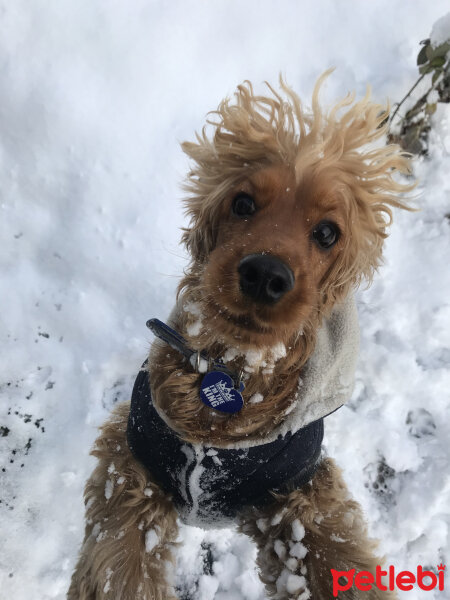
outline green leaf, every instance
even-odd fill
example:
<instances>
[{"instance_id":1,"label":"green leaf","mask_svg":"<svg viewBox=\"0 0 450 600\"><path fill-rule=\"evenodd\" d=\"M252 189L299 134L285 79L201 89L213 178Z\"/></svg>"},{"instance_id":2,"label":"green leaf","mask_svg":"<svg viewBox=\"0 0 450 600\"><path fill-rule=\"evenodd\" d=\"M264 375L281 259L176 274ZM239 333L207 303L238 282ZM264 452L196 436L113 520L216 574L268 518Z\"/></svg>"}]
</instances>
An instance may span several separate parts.
<instances>
[{"instance_id":1,"label":"green leaf","mask_svg":"<svg viewBox=\"0 0 450 600\"><path fill-rule=\"evenodd\" d=\"M443 71L440 69L436 69L434 73L433 72L432 80L432 84L433 86L441 75Z\"/></svg>"},{"instance_id":2,"label":"green leaf","mask_svg":"<svg viewBox=\"0 0 450 600\"><path fill-rule=\"evenodd\" d=\"M417 65L421 65L427 62L428 60L426 53L426 50L427 46L423 46L420 51L417 57Z\"/></svg>"},{"instance_id":3,"label":"green leaf","mask_svg":"<svg viewBox=\"0 0 450 600\"><path fill-rule=\"evenodd\" d=\"M419 73L422 75L430 72L433 71L433 67L428 63L425 64L419 67Z\"/></svg>"},{"instance_id":4,"label":"green leaf","mask_svg":"<svg viewBox=\"0 0 450 600\"><path fill-rule=\"evenodd\" d=\"M435 113L436 112L437 104L435 103L431 103L433 104L427 104L425 110L427 114L431 115Z\"/></svg>"},{"instance_id":5,"label":"green leaf","mask_svg":"<svg viewBox=\"0 0 450 600\"><path fill-rule=\"evenodd\" d=\"M426 55L428 60L430 60L433 58L433 54L434 50L433 47L429 44L425 46Z\"/></svg>"},{"instance_id":6,"label":"green leaf","mask_svg":"<svg viewBox=\"0 0 450 600\"><path fill-rule=\"evenodd\" d=\"M447 41L434 48L430 47L431 49L427 55L430 61L431 60L435 58L442 57L446 58L445 57L450 49L450 41Z\"/></svg>"},{"instance_id":7,"label":"green leaf","mask_svg":"<svg viewBox=\"0 0 450 600\"><path fill-rule=\"evenodd\" d=\"M445 57L440 56L442 57L437 57L433 59L430 63L430 65L433 69L436 68L442 67L445 63Z\"/></svg>"}]
</instances>

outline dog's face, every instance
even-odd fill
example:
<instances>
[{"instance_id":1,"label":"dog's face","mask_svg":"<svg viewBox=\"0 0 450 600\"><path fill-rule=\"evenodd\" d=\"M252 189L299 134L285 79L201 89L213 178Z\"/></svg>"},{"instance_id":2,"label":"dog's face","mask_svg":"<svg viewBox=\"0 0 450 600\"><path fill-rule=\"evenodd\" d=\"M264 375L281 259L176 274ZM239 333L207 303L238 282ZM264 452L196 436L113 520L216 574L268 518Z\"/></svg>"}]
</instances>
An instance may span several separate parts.
<instances>
[{"instance_id":1,"label":"dog's face","mask_svg":"<svg viewBox=\"0 0 450 600\"><path fill-rule=\"evenodd\" d=\"M381 249L392 214L390 206L407 208L396 196L414 186L396 181L392 176L395 171L408 172L409 162L398 147L392 146L364 151L364 146L383 135L386 112L367 97L355 104L338 120L339 111L352 104L354 98L346 98L324 116L318 105L320 79L313 93L313 113L305 112L293 91L281 84L290 102L285 102L273 91L275 98L255 96L250 84L239 86L234 106L227 99L219 107L212 141L204 134L197 137L197 143L185 143L182 148L196 163L187 186L191 194L187 202L191 223L183 238L193 258L193 268L196 290L210 334L218 341L241 347L270 347L280 342L287 343L305 329L315 327L337 302L363 279L370 280L381 259Z\"/></svg>"},{"instance_id":2,"label":"dog's face","mask_svg":"<svg viewBox=\"0 0 450 600\"><path fill-rule=\"evenodd\" d=\"M347 208L336 189L323 179L305 179L297 186L294 170L282 165L264 168L250 174L231 190L221 204L216 232L215 247L209 254L203 273L203 280L207 311L226 339L258 347L272 345L280 341L286 342L300 331L313 312L321 303L321 295L326 284L327 275L345 246L344 241L349 234Z\"/></svg>"}]
</instances>

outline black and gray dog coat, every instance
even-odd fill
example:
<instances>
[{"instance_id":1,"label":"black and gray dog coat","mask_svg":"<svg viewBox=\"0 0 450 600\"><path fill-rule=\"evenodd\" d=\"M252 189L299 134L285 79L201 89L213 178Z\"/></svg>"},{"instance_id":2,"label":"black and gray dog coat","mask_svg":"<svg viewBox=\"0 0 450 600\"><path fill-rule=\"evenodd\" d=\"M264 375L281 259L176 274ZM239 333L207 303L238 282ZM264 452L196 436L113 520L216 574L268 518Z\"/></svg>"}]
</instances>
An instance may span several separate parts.
<instances>
[{"instance_id":1,"label":"black and gray dog coat","mask_svg":"<svg viewBox=\"0 0 450 600\"><path fill-rule=\"evenodd\" d=\"M183 441L166 423L159 415L152 402L148 371L143 368L138 375L133 389L127 434L129 446L135 458L147 468L155 482L171 497L182 518L190 523L214 524L234 518L238 512L247 506L262 506L272 499L271 491L283 493L303 486L311 479L317 467L320 455L324 429L322 418L293 433L288 433L271 442L244 448L216 448L199 444L195 445Z\"/></svg>"},{"instance_id":2,"label":"black and gray dog coat","mask_svg":"<svg viewBox=\"0 0 450 600\"><path fill-rule=\"evenodd\" d=\"M317 332L315 350L301 370L294 402L288 414L264 439L250 442L245 440L225 449L184 442L166 423L158 413L152 402L147 370L143 369L139 374L134 385L128 427L128 443L135 458L145 466L162 489L171 496L183 519L190 524L211 525L226 524L245 506L261 506L271 500L271 491L284 493L304 485L313 477L319 461L324 428L323 418L335 411L347 401L352 394L359 341L357 312L354 300L350 294L342 303L336 304Z\"/></svg>"}]
</instances>

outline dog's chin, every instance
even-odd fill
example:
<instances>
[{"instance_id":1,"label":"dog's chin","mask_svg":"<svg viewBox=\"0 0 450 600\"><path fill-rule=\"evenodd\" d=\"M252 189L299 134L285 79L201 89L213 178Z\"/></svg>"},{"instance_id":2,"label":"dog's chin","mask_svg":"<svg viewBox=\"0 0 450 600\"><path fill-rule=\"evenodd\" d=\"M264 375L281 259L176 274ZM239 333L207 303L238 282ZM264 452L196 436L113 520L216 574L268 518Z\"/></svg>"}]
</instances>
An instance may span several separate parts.
<instances>
[{"instance_id":1,"label":"dog's chin","mask_svg":"<svg viewBox=\"0 0 450 600\"><path fill-rule=\"evenodd\" d=\"M236 346L243 349L272 347L281 342L286 343L293 332L288 332L285 328L281 328L268 321L261 318L254 314L244 313L236 314L224 306L215 305L211 310L210 318L212 318L215 324L214 328L219 334L221 342L225 345L230 346Z\"/></svg>"}]
</instances>

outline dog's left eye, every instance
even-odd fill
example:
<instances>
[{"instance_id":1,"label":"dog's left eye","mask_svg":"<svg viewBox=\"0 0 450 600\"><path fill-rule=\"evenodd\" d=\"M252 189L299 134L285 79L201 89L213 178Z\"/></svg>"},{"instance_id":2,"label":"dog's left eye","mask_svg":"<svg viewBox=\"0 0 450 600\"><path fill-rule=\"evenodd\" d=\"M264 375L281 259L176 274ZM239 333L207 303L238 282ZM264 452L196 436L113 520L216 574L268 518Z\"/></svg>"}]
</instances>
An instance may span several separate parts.
<instances>
[{"instance_id":1,"label":"dog's left eye","mask_svg":"<svg viewBox=\"0 0 450 600\"><path fill-rule=\"evenodd\" d=\"M254 201L252 197L245 193L240 193L234 198L232 206L232 211L236 216L243 217L252 215L256 210L256 206Z\"/></svg>"},{"instance_id":2,"label":"dog's left eye","mask_svg":"<svg viewBox=\"0 0 450 600\"><path fill-rule=\"evenodd\" d=\"M327 221L323 221L316 226L313 230L312 235L314 239L321 248L326 249L331 248L337 241L339 237L339 230L337 226L333 223Z\"/></svg>"}]
</instances>

